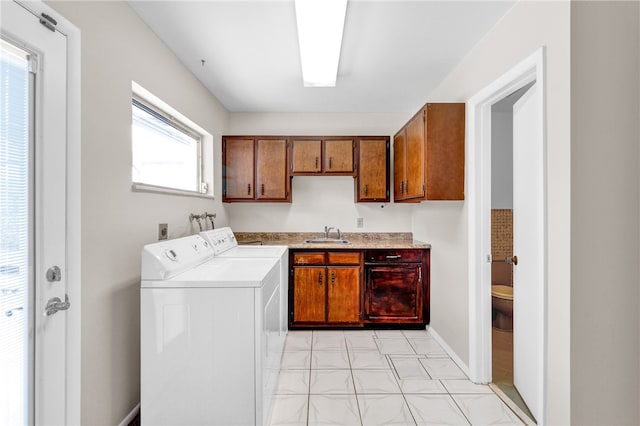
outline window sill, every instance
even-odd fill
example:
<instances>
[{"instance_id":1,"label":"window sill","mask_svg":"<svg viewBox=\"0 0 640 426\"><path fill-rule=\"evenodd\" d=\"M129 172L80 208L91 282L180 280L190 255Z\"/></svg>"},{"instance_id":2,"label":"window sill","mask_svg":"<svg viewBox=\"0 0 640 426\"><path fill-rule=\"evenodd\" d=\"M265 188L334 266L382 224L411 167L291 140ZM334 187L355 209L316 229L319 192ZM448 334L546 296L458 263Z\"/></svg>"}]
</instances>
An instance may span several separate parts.
<instances>
[{"instance_id":1,"label":"window sill","mask_svg":"<svg viewBox=\"0 0 640 426\"><path fill-rule=\"evenodd\" d=\"M133 192L146 192L162 194L184 196L209 199L213 200L215 197L210 193L201 193L197 192L164 187L140 183L132 183L131 188Z\"/></svg>"}]
</instances>

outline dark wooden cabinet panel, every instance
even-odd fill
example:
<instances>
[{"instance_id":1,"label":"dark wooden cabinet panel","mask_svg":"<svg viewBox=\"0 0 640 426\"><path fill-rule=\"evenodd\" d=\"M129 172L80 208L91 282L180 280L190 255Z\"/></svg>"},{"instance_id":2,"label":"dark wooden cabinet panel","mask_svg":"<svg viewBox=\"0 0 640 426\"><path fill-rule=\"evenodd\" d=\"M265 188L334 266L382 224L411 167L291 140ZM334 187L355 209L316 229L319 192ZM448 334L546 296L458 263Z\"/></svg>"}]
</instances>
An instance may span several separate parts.
<instances>
[{"instance_id":1,"label":"dark wooden cabinet panel","mask_svg":"<svg viewBox=\"0 0 640 426\"><path fill-rule=\"evenodd\" d=\"M378 249L365 251L365 309L364 320L365 324L414 324L425 325L429 323L430 317L430 280L429 276L430 260L430 251L421 249Z\"/></svg>"},{"instance_id":2,"label":"dark wooden cabinet panel","mask_svg":"<svg viewBox=\"0 0 640 426\"><path fill-rule=\"evenodd\" d=\"M224 182L223 201L232 200L253 200L255 188L254 177L254 140L242 138L230 138L223 140L223 178Z\"/></svg>"},{"instance_id":3,"label":"dark wooden cabinet panel","mask_svg":"<svg viewBox=\"0 0 640 426\"><path fill-rule=\"evenodd\" d=\"M362 138L358 140L357 150L358 168L356 183L356 202L388 202L390 198L389 183L390 174L389 167L389 138Z\"/></svg>"},{"instance_id":4,"label":"dark wooden cabinet panel","mask_svg":"<svg viewBox=\"0 0 640 426\"><path fill-rule=\"evenodd\" d=\"M425 125L424 112L414 117L407 126L406 135L406 174L403 199L407 200L414 199L422 199L425 195L425 144L424 133Z\"/></svg>"},{"instance_id":5,"label":"dark wooden cabinet panel","mask_svg":"<svg viewBox=\"0 0 640 426\"><path fill-rule=\"evenodd\" d=\"M365 319L369 321L386 322L401 322L405 323L422 322L423 313L422 308L422 264L411 264L409 265L397 265L371 266L367 267L365 310Z\"/></svg>"},{"instance_id":6,"label":"dark wooden cabinet panel","mask_svg":"<svg viewBox=\"0 0 640 426\"><path fill-rule=\"evenodd\" d=\"M393 148L394 154L394 169L393 173L394 177L394 200L397 201L404 199L404 184L406 177L406 129L404 128L394 136L394 144Z\"/></svg>"},{"instance_id":7,"label":"dark wooden cabinet panel","mask_svg":"<svg viewBox=\"0 0 640 426\"><path fill-rule=\"evenodd\" d=\"M360 267L333 267L327 269L327 323L360 323L360 318L361 307L360 300Z\"/></svg>"},{"instance_id":8,"label":"dark wooden cabinet panel","mask_svg":"<svg viewBox=\"0 0 640 426\"><path fill-rule=\"evenodd\" d=\"M325 295L326 267L296 267L294 270L294 276L295 288L293 305L294 307L294 318L299 322L310 322L323 323L325 320L325 314L326 308L325 303L326 299Z\"/></svg>"},{"instance_id":9,"label":"dark wooden cabinet panel","mask_svg":"<svg viewBox=\"0 0 640 426\"><path fill-rule=\"evenodd\" d=\"M427 120L426 125L427 143L426 170L426 192L429 200L464 200L465 137L465 105L461 103L453 103L451 104L427 104L426 111Z\"/></svg>"}]
</instances>

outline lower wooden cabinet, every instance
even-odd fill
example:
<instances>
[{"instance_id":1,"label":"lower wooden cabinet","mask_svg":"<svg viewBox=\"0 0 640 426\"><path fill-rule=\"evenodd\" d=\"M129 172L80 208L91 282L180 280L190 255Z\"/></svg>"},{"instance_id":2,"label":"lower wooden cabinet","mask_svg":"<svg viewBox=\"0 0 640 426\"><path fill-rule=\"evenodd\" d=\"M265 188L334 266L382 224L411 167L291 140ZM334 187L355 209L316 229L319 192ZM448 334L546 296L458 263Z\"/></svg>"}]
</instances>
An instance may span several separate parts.
<instances>
[{"instance_id":1,"label":"lower wooden cabinet","mask_svg":"<svg viewBox=\"0 0 640 426\"><path fill-rule=\"evenodd\" d=\"M290 250L289 327L294 328L405 326L422 327L430 322L429 282L430 252L424 249L403 249L397 250L377 249L373 250L335 250L328 251Z\"/></svg>"},{"instance_id":2,"label":"lower wooden cabinet","mask_svg":"<svg viewBox=\"0 0 640 426\"><path fill-rule=\"evenodd\" d=\"M429 250L416 250L404 249L402 250L366 250L365 255L365 312L364 319L366 323L395 324L429 324Z\"/></svg>"},{"instance_id":3,"label":"lower wooden cabinet","mask_svg":"<svg viewBox=\"0 0 640 426\"><path fill-rule=\"evenodd\" d=\"M300 326L304 327L315 326L359 326L363 323L361 318L362 294L362 252L358 251L348 252L291 252L290 311L290 327Z\"/></svg>"}]
</instances>

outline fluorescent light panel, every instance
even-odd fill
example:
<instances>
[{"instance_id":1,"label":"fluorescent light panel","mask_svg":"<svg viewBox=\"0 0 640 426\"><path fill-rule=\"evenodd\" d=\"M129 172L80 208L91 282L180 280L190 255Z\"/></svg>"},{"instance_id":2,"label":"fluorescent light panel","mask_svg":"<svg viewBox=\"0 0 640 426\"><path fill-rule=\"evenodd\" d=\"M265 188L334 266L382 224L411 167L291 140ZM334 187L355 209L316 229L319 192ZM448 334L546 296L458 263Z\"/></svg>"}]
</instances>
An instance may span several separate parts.
<instances>
[{"instance_id":1,"label":"fluorescent light panel","mask_svg":"<svg viewBox=\"0 0 640 426\"><path fill-rule=\"evenodd\" d=\"M304 87L334 87L336 82L342 39L346 10L347 0L295 0L295 6L300 52Z\"/></svg>"}]
</instances>

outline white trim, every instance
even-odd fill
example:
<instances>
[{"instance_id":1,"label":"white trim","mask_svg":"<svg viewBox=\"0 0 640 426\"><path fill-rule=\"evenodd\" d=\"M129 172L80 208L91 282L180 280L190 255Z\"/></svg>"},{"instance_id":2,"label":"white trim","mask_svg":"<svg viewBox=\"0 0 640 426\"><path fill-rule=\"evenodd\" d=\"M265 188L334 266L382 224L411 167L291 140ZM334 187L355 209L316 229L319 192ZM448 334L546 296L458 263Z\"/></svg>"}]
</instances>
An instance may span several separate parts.
<instances>
[{"instance_id":1,"label":"white trim","mask_svg":"<svg viewBox=\"0 0 640 426\"><path fill-rule=\"evenodd\" d=\"M440 345L444 349L447 354L465 374L469 377L469 367L462 360L453 350L446 342L433 328L429 326L428 332Z\"/></svg>"},{"instance_id":2,"label":"white trim","mask_svg":"<svg viewBox=\"0 0 640 426\"><path fill-rule=\"evenodd\" d=\"M67 337L66 418L67 424L81 424L81 182L81 33L79 29L48 5L39 0L29 1L15 1L38 17L43 11L57 20L56 30L67 36L67 170L66 174L67 244L67 290L73 307L67 312Z\"/></svg>"},{"instance_id":3,"label":"white trim","mask_svg":"<svg viewBox=\"0 0 640 426\"><path fill-rule=\"evenodd\" d=\"M128 415L120 422L119 426L128 426L138 414L140 411L140 403L138 403Z\"/></svg>"},{"instance_id":4,"label":"white trim","mask_svg":"<svg viewBox=\"0 0 640 426\"><path fill-rule=\"evenodd\" d=\"M546 319L546 293L547 281L546 258L547 249L546 244L547 225L546 210L546 122L545 114L546 88L544 67L545 49L543 46L467 101L467 141L466 145L468 221L469 295L469 376L472 381L478 383L487 383L491 381L491 269L487 257L491 252L490 224L491 198L491 105L518 89L535 80L541 90L541 116L543 120L543 171L543 228L541 237L544 249L543 284L541 288L541 309L543 321L541 334L537 338L541 365L539 369L539 393L540 410L543 414L539 420L539 424L544 424L546 409L545 389L547 332Z\"/></svg>"}]
</instances>

